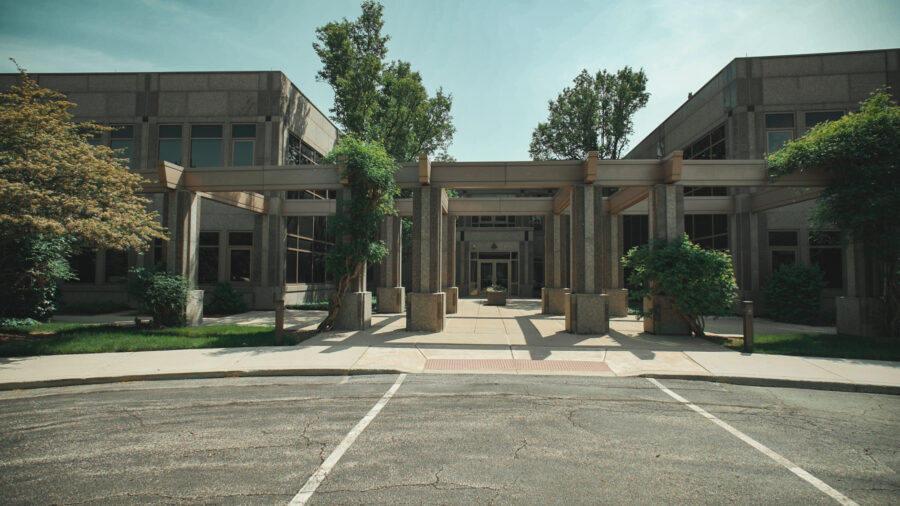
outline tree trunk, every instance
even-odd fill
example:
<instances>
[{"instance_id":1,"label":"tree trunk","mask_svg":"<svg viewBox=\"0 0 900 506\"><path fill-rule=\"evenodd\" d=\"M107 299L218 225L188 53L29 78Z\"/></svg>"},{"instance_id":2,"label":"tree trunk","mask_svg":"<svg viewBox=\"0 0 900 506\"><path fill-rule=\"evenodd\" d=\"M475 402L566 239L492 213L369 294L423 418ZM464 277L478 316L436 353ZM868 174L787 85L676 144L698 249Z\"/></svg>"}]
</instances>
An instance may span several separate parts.
<instances>
[{"instance_id":1,"label":"tree trunk","mask_svg":"<svg viewBox=\"0 0 900 506\"><path fill-rule=\"evenodd\" d=\"M317 328L316 333L324 331L331 331L334 327L334 323L342 307L342 302L344 297L351 282L359 276L363 264L357 263L352 273L344 276L339 280L329 306L329 313Z\"/></svg>"}]
</instances>

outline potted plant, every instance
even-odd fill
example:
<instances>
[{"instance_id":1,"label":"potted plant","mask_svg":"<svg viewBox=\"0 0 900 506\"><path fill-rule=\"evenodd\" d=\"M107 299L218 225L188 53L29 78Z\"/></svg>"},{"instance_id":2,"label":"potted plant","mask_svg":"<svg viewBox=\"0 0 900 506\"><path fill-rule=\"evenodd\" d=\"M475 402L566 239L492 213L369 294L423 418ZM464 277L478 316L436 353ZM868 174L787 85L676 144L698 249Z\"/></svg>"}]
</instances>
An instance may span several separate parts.
<instances>
[{"instance_id":1,"label":"potted plant","mask_svg":"<svg viewBox=\"0 0 900 506\"><path fill-rule=\"evenodd\" d=\"M506 296L507 292L506 288L497 284L493 284L487 288L487 304L489 305L506 306Z\"/></svg>"}]
</instances>

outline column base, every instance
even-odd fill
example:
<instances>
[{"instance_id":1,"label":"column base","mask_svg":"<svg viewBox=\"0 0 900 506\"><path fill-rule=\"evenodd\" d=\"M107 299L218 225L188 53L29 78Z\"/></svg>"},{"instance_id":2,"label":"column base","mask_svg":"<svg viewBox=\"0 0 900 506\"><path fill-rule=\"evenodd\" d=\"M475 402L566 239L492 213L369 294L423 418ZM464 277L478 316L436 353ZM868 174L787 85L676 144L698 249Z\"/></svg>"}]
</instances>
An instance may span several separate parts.
<instances>
[{"instance_id":1,"label":"column base","mask_svg":"<svg viewBox=\"0 0 900 506\"><path fill-rule=\"evenodd\" d=\"M446 294L446 314L456 314L458 311L458 287L443 287L443 289Z\"/></svg>"},{"instance_id":2,"label":"column base","mask_svg":"<svg viewBox=\"0 0 900 506\"><path fill-rule=\"evenodd\" d=\"M401 286L397 287L376 287L377 301L377 311L380 313L401 313L405 311L405 287Z\"/></svg>"},{"instance_id":3,"label":"column base","mask_svg":"<svg viewBox=\"0 0 900 506\"><path fill-rule=\"evenodd\" d=\"M200 326L203 320L203 312L204 290L189 290L185 307L185 317L186 325L191 327Z\"/></svg>"},{"instance_id":4,"label":"column base","mask_svg":"<svg viewBox=\"0 0 900 506\"><path fill-rule=\"evenodd\" d=\"M601 290L603 294L609 295L609 315L612 317L623 317L628 315L628 289L612 288L605 288Z\"/></svg>"},{"instance_id":5,"label":"column base","mask_svg":"<svg viewBox=\"0 0 900 506\"><path fill-rule=\"evenodd\" d=\"M407 330L416 331L442 332L445 327L446 307L445 292L438 292L436 293L410 293L407 298L408 302L407 313Z\"/></svg>"},{"instance_id":6,"label":"column base","mask_svg":"<svg viewBox=\"0 0 900 506\"><path fill-rule=\"evenodd\" d=\"M542 304L542 314L563 315L566 311L566 295L570 293L570 288L542 288L541 294Z\"/></svg>"},{"instance_id":7,"label":"column base","mask_svg":"<svg viewBox=\"0 0 900 506\"><path fill-rule=\"evenodd\" d=\"M869 297L842 297L835 297L837 332L841 334L860 337L885 337L889 335L885 323L885 310L883 301L879 298Z\"/></svg>"},{"instance_id":8,"label":"column base","mask_svg":"<svg viewBox=\"0 0 900 506\"><path fill-rule=\"evenodd\" d=\"M334 326L335 330L362 330L371 327L371 292L349 292L344 296L341 309L335 321Z\"/></svg>"},{"instance_id":9,"label":"column base","mask_svg":"<svg viewBox=\"0 0 900 506\"><path fill-rule=\"evenodd\" d=\"M675 310L672 305L671 301L668 297L656 296L644 300L644 310L649 312L651 308L655 308L655 315L651 317L643 317L644 331L653 334L684 335L691 334L690 326L684 320Z\"/></svg>"},{"instance_id":10,"label":"column base","mask_svg":"<svg viewBox=\"0 0 900 506\"><path fill-rule=\"evenodd\" d=\"M565 312L566 320L566 331L575 334L607 334L609 330L609 316L608 312L609 296L604 294L570 294L565 295L566 308Z\"/></svg>"}]
</instances>

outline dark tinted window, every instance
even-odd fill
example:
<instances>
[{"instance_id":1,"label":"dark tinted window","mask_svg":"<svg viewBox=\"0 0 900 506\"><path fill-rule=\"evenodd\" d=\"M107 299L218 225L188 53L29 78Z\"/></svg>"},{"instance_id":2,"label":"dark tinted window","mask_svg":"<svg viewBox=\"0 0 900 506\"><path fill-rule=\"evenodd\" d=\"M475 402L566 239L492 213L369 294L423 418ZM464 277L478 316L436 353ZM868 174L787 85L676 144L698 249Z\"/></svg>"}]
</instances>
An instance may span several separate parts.
<instances>
[{"instance_id":1,"label":"dark tinted window","mask_svg":"<svg viewBox=\"0 0 900 506\"><path fill-rule=\"evenodd\" d=\"M839 111L831 111L829 112L809 112L805 113L805 123L807 128L811 128L820 123L827 121L834 121L841 118L843 116L843 112Z\"/></svg>"},{"instance_id":2,"label":"dark tinted window","mask_svg":"<svg viewBox=\"0 0 900 506\"><path fill-rule=\"evenodd\" d=\"M232 125L232 137L241 138L256 138L256 125L252 124L248 124L246 125Z\"/></svg>"},{"instance_id":3,"label":"dark tinted window","mask_svg":"<svg viewBox=\"0 0 900 506\"><path fill-rule=\"evenodd\" d=\"M218 246L218 232L200 232L199 237L199 244L202 246Z\"/></svg>"},{"instance_id":4,"label":"dark tinted window","mask_svg":"<svg viewBox=\"0 0 900 506\"><path fill-rule=\"evenodd\" d=\"M182 136L182 125L159 125L159 138L176 138L180 139Z\"/></svg>"},{"instance_id":5,"label":"dark tinted window","mask_svg":"<svg viewBox=\"0 0 900 506\"><path fill-rule=\"evenodd\" d=\"M222 125L193 125L191 128L191 136L194 138L222 138Z\"/></svg>"},{"instance_id":6,"label":"dark tinted window","mask_svg":"<svg viewBox=\"0 0 900 506\"><path fill-rule=\"evenodd\" d=\"M766 128L792 128L794 125L794 115L791 113L779 113L775 114L765 114Z\"/></svg>"},{"instance_id":7,"label":"dark tinted window","mask_svg":"<svg viewBox=\"0 0 900 506\"><path fill-rule=\"evenodd\" d=\"M776 231L772 232L769 232L769 246L796 246L798 242L797 236L797 232L789 231Z\"/></svg>"},{"instance_id":8,"label":"dark tinted window","mask_svg":"<svg viewBox=\"0 0 900 506\"><path fill-rule=\"evenodd\" d=\"M111 139L132 139L134 135L132 125L112 125L115 129L110 132Z\"/></svg>"},{"instance_id":9,"label":"dark tinted window","mask_svg":"<svg viewBox=\"0 0 900 506\"><path fill-rule=\"evenodd\" d=\"M252 232L229 232L229 246L248 246L252 245Z\"/></svg>"}]
</instances>

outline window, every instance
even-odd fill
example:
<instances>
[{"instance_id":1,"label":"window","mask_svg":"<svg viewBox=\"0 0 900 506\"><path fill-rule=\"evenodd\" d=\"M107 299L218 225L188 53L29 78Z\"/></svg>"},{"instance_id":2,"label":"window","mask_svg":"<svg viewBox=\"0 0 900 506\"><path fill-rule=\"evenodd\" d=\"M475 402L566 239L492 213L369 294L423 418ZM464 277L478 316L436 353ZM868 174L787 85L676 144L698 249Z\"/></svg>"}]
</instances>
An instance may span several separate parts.
<instances>
[{"instance_id":1,"label":"window","mask_svg":"<svg viewBox=\"0 0 900 506\"><path fill-rule=\"evenodd\" d=\"M182 165L182 125L159 125L159 138L158 155L157 159L160 161L167 161L178 165Z\"/></svg>"},{"instance_id":2,"label":"window","mask_svg":"<svg viewBox=\"0 0 900 506\"><path fill-rule=\"evenodd\" d=\"M692 242L704 248L718 250L728 250L728 224L727 215L723 214L706 214L704 215L684 215L685 231Z\"/></svg>"},{"instance_id":3,"label":"window","mask_svg":"<svg viewBox=\"0 0 900 506\"><path fill-rule=\"evenodd\" d=\"M222 146L222 125L193 125L191 128L191 167L219 167L223 166Z\"/></svg>"},{"instance_id":4,"label":"window","mask_svg":"<svg viewBox=\"0 0 900 506\"><path fill-rule=\"evenodd\" d=\"M232 166L249 166L253 165L254 151L254 146L256 135L256 125L252 124L241 125L232 125L232 152L233 156L232 161Z\"/></svg>"},{"instance_id":5,"label":"window","mask_svg":"<svg viewBox=\"0 0 900 506\"><path fill-rule=\"evenodd\" d=\"M770 252L771 264L771 270L774 271L782 265L796 263L797 261L797 255L798 235L796 231L770 231L768 234L768 240Z\"/></svg>"},{"instance_id":6,"label":"window","mask_svg":"<svg viewBox=\"0 0 900 506\"><path fill-rule=\"evenodd\" d=\"M841 111L828 111L826 112L809 112L805 113L805 125L808 130L821 123L828 121L834 121L839 119L845 114Z\"/></svg>"},{"instance_id":7,"label":"window","mask_svg":"<svg viewBox=\"0 0 900 506\"><path fill-rule=\"evenodd\" d=\"M515 220L515 216L472 216L472 227L512 227L516 226Z\"/></svg>"},{"instance_id":8,"label":"window","mask_svg":"<svg viewBox=\"0 0 900 506\"><path fill-rule=\"evenodd\" d=\"M843 262L840 233L836 231L819 231L810 233L809 242L810 263L819 267L825 275L826 288L833 289L839 289L843 288Z\"/></svg>"},{"instance_id":9,"label":"window","mask_svg":"<svg viewBox=\"0 0 900 506\"><path fill-rule=\"evenodd\" d=\"M644 245L648 243L649 233L649 220L647 215L623 215L623 246L626 253L634 247Z\"/></svg>"},{"instance_id":10,"label":"window","mask_svg":"<svg viewBox=\"0 0 900 506\"><path fill-rule=\"evenodd\" d=\"M252 232L228 232L228 242L229 280L233 282L247 282L251 281L251 269L253 234Z\"/></svg>"},{"instance_id":11,"label":"window","mask_svg":"<svg viewBox=\"0 0 900 506\"><path fill-rule=\"evenodd\" d=\"M767 132L767 153L773 153L781 149L785 144L793 139L794 129L794 117L793 113L775 113L775 114L765 114L765 121Z\"/></svg>"},{"instance_id":12,"label":"window","mask_svg":"<svg viewBox=\"0 0 900 506\"><path fill-rule=\"evenodd\" d=\"M323 283L328 281L324 267L324 256L334 243L333 237L329 234L327 226L327 217L322 216L287 217L287 260L286 283Z\"/></svg>"},{"instance_id":13,"label":"window","mask_svg":"<svg viewBox=\"0 0 900 506\"><path fill-rule=\"evenodd\" d=\"M219 232L203 232L201 231L199 235L199 249L198 282L201 284L213 284L218 282L219 258Z\"/></svg>"},{"instance_id":14,"label":"window","mask_svg":"<svg viewBox=\"0 0 900 506\"><path fill-rule=\"evenodd\" d=\"M700 197L715 196L727 196L727 187L686 187L684 189L684 196Z\"/></svg>"},{"instance_id":15,"label":"window","mask_svg":"<svg viewBox=\"0 0 900 506\"><path fill-rule=\"evenodd\" d=\"M153 261L154 265L162 265L165 261L165 247L163 239L154 239L152 248L153 252Z\"/></svg>"},{"instance_id":16,"label":"window","mask_svg":"<svg viewBox=\"0 0 900 506\"><path fill-rule=\"evenodd\" d=\"M336 198L336 190L302 190L298 191L290 191L286 192L286 198L295 200L300 199L330 199L332 200Z\"/></svg>"},{"instance_id":17,"label":"window","mask_svg":"<svg viewBox=\"0 0 900 506\"><path fill-rule=\"evenodd\" d=\"M725 133L725 126L723 124L705 134L697 140L683 149L683 159L724 159L726 156Z\"/></svg>"},{"instance_id":18,"label":"window","mask_svg":"<svg viewBox=\"0 0 900 506\"><path fill-rule=\"evenodd\" d=\"M118 156L125 160L128 166L132 166L133 159L134 129L133 125L112 125L115 130L110 131L110 148L123 151Z\"/></svg>"},{"instance_id":19,"label":"window","mask_svg":"<svg viewBox=\"0 0 900 506\"><path fill-rule=\"evenodd\" d=\"M105 273L107 283L122 283L126 281L128 266L128 255L125 251L111 250L106 250Z\"/></svg>"},{"instance_id":20,"label":"window","mask_svg":"<svg viewBox=\"0 0 900 506\"><path fill-rule=\"evenodd\" d=\"M306 143L302 141L299 137L289 132L287 148L285 151L285 165L318 164L324 156Z\"/></svg>"},{"instance_id":21,"label":"window","mask_svg":"<svg viewBox=\"0 0 900 506\"><path fill-rule=\"evenodd\" d=\"M96 252L88 250L86 250L70 258L69 263L75 277L76 278L69 281L73 283L94 283L96 274Z\"/></svg>"}]
</instances>

